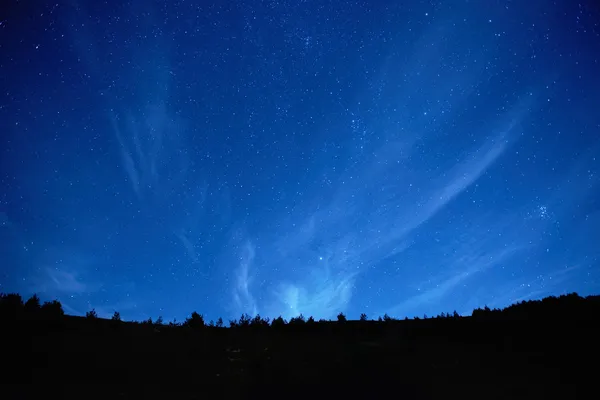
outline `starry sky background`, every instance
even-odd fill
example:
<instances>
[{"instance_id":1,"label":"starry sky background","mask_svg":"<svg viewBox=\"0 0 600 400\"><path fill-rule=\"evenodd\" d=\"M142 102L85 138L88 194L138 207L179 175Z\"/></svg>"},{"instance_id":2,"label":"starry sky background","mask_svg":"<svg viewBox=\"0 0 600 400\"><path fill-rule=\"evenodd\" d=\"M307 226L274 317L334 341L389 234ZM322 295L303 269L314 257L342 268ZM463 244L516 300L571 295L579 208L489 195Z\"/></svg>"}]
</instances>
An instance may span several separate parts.
<instances>
[{"instance_id":1,"label":"starry sky background","mask_svg":"<svg viewBox=\"0 0 600 400\"><path fill-rule=\"evenodd\" d=\"M68 313L80 315L93 308L103 317L119 310L125 319L183 318L196 309L210 319L251 314L332 318L341 310L354 319L364 311L367 315L420 316L455 310L466 314L478 306L502 307L516 301L575 291L582 295L599 293L600 217L600 11L593 1L313 1L9 1L0 10L0 291L60 299Z\"/></svg>"}]
</instances>

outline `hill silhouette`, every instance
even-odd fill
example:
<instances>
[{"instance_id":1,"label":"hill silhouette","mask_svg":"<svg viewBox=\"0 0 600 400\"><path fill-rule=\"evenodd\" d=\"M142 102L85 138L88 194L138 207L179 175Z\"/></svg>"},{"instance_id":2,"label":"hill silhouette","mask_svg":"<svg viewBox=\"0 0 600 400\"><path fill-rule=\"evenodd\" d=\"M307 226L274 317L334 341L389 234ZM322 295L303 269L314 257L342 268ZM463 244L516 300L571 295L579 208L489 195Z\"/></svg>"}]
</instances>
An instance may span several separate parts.
<instances>
[{"instance_id":1,"label":"hill silhouette","mask_svg":"<svg viewBox=\"0 0 600 400\"><path fill-rule=\"evenodd\" d=\"M194 312L182 323L157 321L124 322L117 311L110 319L99 318L93 309L84 317L65 315L58 301L41 303L37 295L25 301L17 294L0 295L0 318L3 337L1 388L0 399L45 397L60 398L302 398L478 398L495 399L590 398L596 391L596 364L600 346L600 296L581 297L574 294L517 303L504 309L475 309L471 316L460 316L455 312L434 317L397 320L387 315L371 321L363 313L359 320L349 320L341 312L334 321L318 321L302 315L287 321L280 317L273 320L245 315L226 324L222 320L206 322L201 314Z\"/></svg>"}]
</instances>

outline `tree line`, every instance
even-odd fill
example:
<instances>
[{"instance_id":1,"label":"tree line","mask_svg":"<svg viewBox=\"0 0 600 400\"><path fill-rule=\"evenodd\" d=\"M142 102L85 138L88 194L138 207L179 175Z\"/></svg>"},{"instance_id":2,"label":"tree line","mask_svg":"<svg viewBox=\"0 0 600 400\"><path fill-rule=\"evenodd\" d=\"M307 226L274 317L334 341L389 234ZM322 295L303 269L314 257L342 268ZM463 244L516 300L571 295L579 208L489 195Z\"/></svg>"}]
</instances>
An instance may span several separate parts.
<instances>
[{"instance_id":1,"label":"tree line","mask_svg":"<svg viewBox=\"0 0 600 400\"><path fill-rule=\"evenodd\" d=\"M119 312L115 311L109 322L116 326L123 323L157 327L184 327L196 329L205 328L264 328L268 327L275 328L286 326L296 327L335 322L339 324L351 323L390 323L399 320L386 314L370 321L366 314L362 313L357 321L349 321L344 313L340 312L334 321L322 319L317 320L311 316L307 318L301 314L288 320L280 316L272 319L258 315L252 316L245 313L241 315L239 319L233 319L226 322L221 318L214 320L206 321L203 315L195 311L181 323L176 320L166 323L161 316L154 320L150 318L143 321L123 321ZM590 306L597 310L600 305L600 296L581 297L576 292L557 297L552 296L539 300L520 301L503 309L485 307L475 309L470 317L476 319L525 319L550 317L559 315L569 317L580 317L591 312ZM4 320L60 320L66 316L61 303L57 300L47 301L42 303L39 297L35 294L25 301L18 293L0 294L0 317ZM447 313L443 312L436 316L430 317L426 316L409 319L413 321L433 319L459 319L464 317L455 311ZM99 317L96 311L92 309L85 314L85 318L89 320L106 320ZM588 307L581 308L585 303ZM403 320L409 320L407 316Z\"/></svg>"}]
</instances>

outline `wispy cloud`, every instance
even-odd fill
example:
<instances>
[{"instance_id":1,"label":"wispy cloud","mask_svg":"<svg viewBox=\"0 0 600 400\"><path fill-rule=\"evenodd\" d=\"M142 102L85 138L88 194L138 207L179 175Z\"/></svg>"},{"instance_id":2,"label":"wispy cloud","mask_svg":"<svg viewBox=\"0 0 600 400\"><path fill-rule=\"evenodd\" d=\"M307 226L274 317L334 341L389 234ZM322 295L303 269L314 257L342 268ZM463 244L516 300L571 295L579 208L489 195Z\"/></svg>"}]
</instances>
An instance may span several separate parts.
<instances>
[{"instance_id":1,"label":"wispy cloud","mask_svg":"<svg viewBox=\"0 0 600 400\"><path fill-rule=\"evenodd\" d=\"M180 115L169 107L169 103L172 75L169 59L164 57L156 58L153 50L160 49L161 54L169 54L170 42L154 35L148 46L142 45L130 55L130 63L141 67L135 70L136 77L130 77L132 71L125 69L113 77L113 83L110 88L102 92L102 98L107 101L107 107L110 111L107 116L110 121L113 135L116 139L123 169L132 189L141 201L167 196L168 189L177 188L184 183L188 165L187 153L183 145L186 125ZM118 82L129 79L128 85L127 102L123 102L124 94L120 92ZM103 75L92 63L89 68L96 74ZM152 23L138 28L152 30Z\"/></svg>"},{"instance_id":2,"label":"wispy cloud","mask_svg":"<svg viewBox=\"0 0 600 400\"><path fill-rule=\"evenodd\" d=\"M346 308L352 296L354 281L356 274L347 273L343 273L338 276L330 276L329 271L324 271L320 269L316 269L311 272L313 276L308 281L301 284L291 283L282 283L278 291L277 295L283 306L278 308L275 314L280 314L286 318L290 318L302 314L306 316L312 316L316 318L329 318Z\"/></svg>"},{"instance_id":3,"label":"wispy cloud","mask_svg":"<svg viewBox=\"0 0 600 400\"><path fill-rule=\"evenodd\" d=\"M239 263L237 268L234 273L234 290L233 297L238 311L252 315L256 315L258 312L257 304L251 291L252 280L251 273L251 269L255 256L255 248L249 240L241 248L239 256Z\"/></svg>"},{"instance_id":4,"label":"wispy cloud","mask_svg":"<svg viewBox=\"0 0 600 400\"><path fill-rule=\"evenodd\" d=\"M52 269L48 268L47 270L50 282L54 289L61 292L72 293L78 293L76 294L84 293L89 287L79 279L77 272L69 272L61 270Z\"/></svg>"},{"instance_id":5,"label":"wispy cloud","mask_svg":"<svg viewBox=\"0 0 600 400\"><path fill-rule=\"evenodd\" d=\"M201 224L201 217L203 213L203 207L207 197L208 186L205 182L196 192L193 196L190 196L191 204L186 210L186 212L181 222L174 223L182 227L173 230L173 233L181 243L191 261L196 264L199 260L199 255L197 249L198 240L197 233Z\"/></svg>"},{"instance_id":6,"label":"wispy cloud","mask_svg":"<svg viewBox=\"0 0 600 400\"><path fill-rule=\"evenodd\" d=\"M72 303L76 302L67 297L66 300L61 300L61 303L66 313L70 315L83 316L89 311L94 310L100 318L111 318L115 312L119 312L123 320L135 320L146 319L152 316L141 315L137 312L138 306L137 304L131 301L123 301L112 304L95 304L88 301L83 302L79 301L77 306Z\"/></svg>"},{"instance_id":7,"label":"wispy cloud","mask_svg":"<svg viewBox=\"0 0 600 400\"><path fill-rule=\"evenodd\" d=\"M181 230L182 231L175 231L174 234L179 240L185 249L189 257L194 263L198 261L198 255L194 245L190 239L185 231Z\"/></svg>"},{"instance_id":8,"label":"wispy cloud","mask_svg":"<svg viewBox=\"0 0 600 400\"><path fill-rule=\"evenodd\" d=\"M33 292L63 299L67 297L85 295L98 291L103 286L98 282L89 280L89 269L95 264L93 259L72 249L62 249L52 248L49 252L44 260L38 263L39 267L38 272L31 277L31 287L28 289Z\"/></svg>"},{"instance_id":9,"label":"wispy cloud","mask_svg":"<svg viewBox=\"0 0 600 400\"><path fill-rule=\"evenodd\" d=\"M49 298L55 298L63 301L74 296L79 296L88 295L98 289L99 285L87 283L76 270L69 270L64 267L57 268L45 267L39 275L34 278L33 283L30 289L30 292L39 294Z\"/></svg>"},{"instance_id":10,"label":"wispy cloud","mask_svg":"<svg viewBox=\"0 0 600 400\"><path fill-rule=\"evenodd\" d=\"M386 261L399 257L415 243L415 235L422 226L431 222L444 209L489 171L519 136L514 132L531 109L535 96L525 95L496 120L466 121L469 105L485 71L484 63L471 63L473 52L458 53L443 46L449 36L459 40L466 32L455 30L450 18L427 29L421 40L426 46L415 45L414 54L407 60L391 54L375 79L369 83L370 91L352 113L349 131L360 125L360 131L368 132L368 149L350 140L342 144L349 155L345 167L337 160L322 172L326 184L303 188L303 192L314 196L282 212L282 217L270 222L268 229L271 233L260 238L260 250L257 254L262 268L270 269L274 294L264 307L285 315L300 313L330 317L349 306L354 290L363 274L374 268L386 268ZM457 268L446 275L437 276L437 286L411 300L416 303L441 299L477 271L490 268L484 258L491 254L502 260L504 250L492 249L483 254L473 253L471 262L478 263L474 270ZM467 67L459 70L423 60L438 60L441 54L450 51ZM452 149L438 149L443 157L437 158L428 153L436 150L441 131L445 141L452 144ZM380 111L384 119L361 114L359 110L371 107ZM439 163L439 159L456 161L452 166ZM455 126L469 127L470 131L454 131ZM478 138L478 143L465 141L466 137ZM431 84L425 87L420 83L425 80ZM486 56L481 49L480 58Z\"/></svg>"},{"instance_id":11,"label":"wispy cloud","mask_svg":"<svg viewBox=\"0 0 600 400\"><path fill-rule=\"evenodd\" d=\"M410 297L395 306L381 312L396 316L413 316L423 312L429 313L434 312L439 308L439 302L445 297L451 294L461 286L466 284L480 273L500 265L524 249L522 245L516 245L495 249L493 245L493 241L488 238L480 241L475 247L472 242L465 245L451 257L444 260L443 268L444 272L436 277L417 285L417 294ZM438 310L438 312L450 310Z\"/></svg>"},{"instance_id":12,"label":"wispy cloud","mask_svg":"<svg viewBox=\"0 0 600 400\"><path fill-rule=\"evenodd\" d=\"M556 293L558 287L569 287L569 281L572 281L577 275L593 269L594 265L590 260L585 260L572 264L565 264L560 267L554 266L546 266L551 272L528 278L522 278L518 281L513 280L495 289L493 294L486 303L489 307L505 307L516 302L540 298L551 293ZM481 306L480 303L475 306Z\"/></svg>"},{"instance_id":13,"label":"wispy cloud","mask_svg":"<svg viewBox=\"0 0 600 400\"><path fill-rule=\"evenodd\" d=\"M187 162L181 153L175 140L179 135L182 128L181 123L174 123L177 119L170 115L165 105L160 105L149 106L146 113L137 116L126 110L119 114L115 113L109 116L111 121L113 132L117 140L123 167L134 192L141 198L146 195L160 193L162 186L174 178L171 174L176 170L180 176L184 172ZM166 134L170 140L165 139Z\"/></svg>"},{"instance_id":14,"label":"wispy cloud","mask_svg":"<svg viewBox=\"0 0 600 400\"><path fill-rule=\"evenodd\" d=\"M118 120L116 116L112 116L111 121L114 133L119 143L119 152L123 163L123 167L126 173L133 190L138 197L141 195L140 182L140 173L138 170L138 163L134 160L133 155L121 132L118 124Z\"/></svg>"},{"instance_id":15,"label":"wispy cloud","mask_svg":"<svg viewBox=\"0 0 600 400\"><path fill-rule=\"evenodd\" d=\"M330 317L347 307L351 299L355 281L361 272L403 252L412 244L411 235L417 228L431 219L451 201L477 180L503 153L507 145L506 137L513 125L509 124L500 134L491 138L468 157L447 170L427 179L402 180L403 177L419 177L404 163L397 163L389 152L381 150L388 158L376 157L377 162L361 171L372 177L366 182L359 176L355 184L349 176L340 179L347 184L341 185L333 202L312 213L303 221L296 224L297 228L274 242L271 262L285 264L289 276L293 276L295 270L298 277L295 281L288 277L280 282L275 293L276 303L271 307L286 315L301 313L324 317ZM472 271L453 275L427 294L416 297L413 301L426 301L441 297L468 276ZM389 195L378 196L379 202L373 203L373 191L388 187ZM373 174L371 169L377 169L379 174ZM399 178L395 181L389 178L395 175ZM381 163L389 167L382 168Z\"/></svg>"},{"instance_id":16,"label":"wispy cloud","mask_svg":"<svg viewBox=\"0 0 600 400\"><path fill-rule=\"evenodd\" d=\"M112 304L96 305L92 304L88 304L87 311L94 309L100 318L111 318L114 313L117 312L121 313L121 318L128 320L138 319L139 315L135 312L138 308L137 304L131 301L123 301ZM146 316L143 318L147 318L151 317L155 318L155 316Z\"/></svg>"}]
</instances>

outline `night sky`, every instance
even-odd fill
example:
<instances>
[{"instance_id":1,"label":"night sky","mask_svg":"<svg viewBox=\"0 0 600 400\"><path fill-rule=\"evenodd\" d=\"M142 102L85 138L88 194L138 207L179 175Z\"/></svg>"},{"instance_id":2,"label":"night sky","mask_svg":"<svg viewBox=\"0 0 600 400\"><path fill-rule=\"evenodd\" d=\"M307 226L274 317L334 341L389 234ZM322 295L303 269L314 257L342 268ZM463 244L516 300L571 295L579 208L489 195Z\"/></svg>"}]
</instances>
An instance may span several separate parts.
<instances>
[{"instance_id":1,"label":"night sky","mask_svg":"<svg viewBox=\"0 0 600 400\"><path fill-rule=\"evenodd\" d=\"M240 313L331 318L343 311L350 318L388 314L396 317L432 315L455 310L465 315L478 306L502 307L517 301L576 291L581 295L600 293L600 11L594 1L329 1L325 0L239 1L7 1L0 6L0 292L38 293L43 300L60 299L67 313L81 315L94 308L101 317L120 311L124 319L183 319L195 309L209 319L239 317Z\"/></svg>"}]
</instances>

